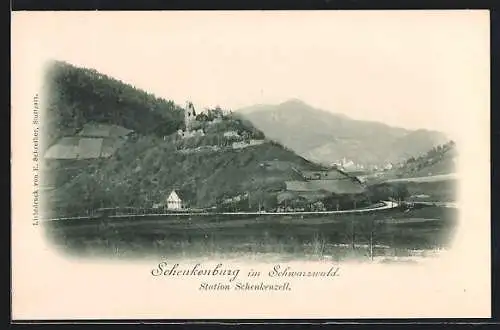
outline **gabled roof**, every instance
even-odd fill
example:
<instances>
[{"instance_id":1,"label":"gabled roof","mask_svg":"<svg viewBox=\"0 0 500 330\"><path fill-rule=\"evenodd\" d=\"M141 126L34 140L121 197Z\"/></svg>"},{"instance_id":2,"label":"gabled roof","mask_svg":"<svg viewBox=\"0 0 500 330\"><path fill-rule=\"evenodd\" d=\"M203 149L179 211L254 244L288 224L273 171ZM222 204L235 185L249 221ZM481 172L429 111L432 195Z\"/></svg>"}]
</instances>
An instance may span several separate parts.
<instances>
[{"instance_id":1,"label":"gabled roof","mask_svg":"<svg viewBox=\"0 0 500 330\"><path fill-rule=\"evenodd\" d=\"M71 137L66 137L59 140L58 143L50 147L47 151L44 157L48 159L77 159L78 155L79 145L79 139Z\"/></svg>"},{"instance_id":2,"label":"gabled roof","mask_svg":"<svg viewBox=\"0 0 500 330\"><path fill-rule=\"evenodd\" d=\"M104 157L104 158L109 157L114 154L117 149L124 143L124 140L119 138L101 138L91 137L75 136L73 137L64 137L62 138L49 148L44 156L47 159L94 159Z\"/></svg>"},{"instance_id":3,"label":"gabled roof","mask_svg":"<svg viewBox=\"0 0 500 330\"><path fill-rule=\"evenodd\" d=\"M323 179L327 180L342 179L349 175L337 169L328 169L330 170L312 171L303 171L301 172L304 178L309 179L317 179L315 180Z\"/></svg>"},{"instance_id":4,"label":"gabled roof","mask_svg":"<svg viewBox=\"0 0 500 330\"><path fill-rule=\"evenodd\" d=\"M179 195L176 190L172 190L168 196L167 199L172 199L170 198L177 199L181 199L182 201L182 199Z\"/></svg>"},{"instance_id":5,"label":"gabled roof","mask_svg":"<svg viewBox=\"0 0 500 330\"><path fill-rule=\"evenodd\" d=\"M84 125L83 129L77 134L81 136L96 137L120 137L125 136L132 132L132 130L116 125L100 123L91 122Z\"/></svg>"},{"instance_id":6,"label":"gabled roof","mask_svg":"<svg viewBox=\"0 0 500 330\"><path fill-rule=\"evenodd\" d=\"M292 200L299 198L305 199L306 200L310 202L314 202L322 199L329 196L330 194L329 192L323 191L307 191L303 192L293 191L286 191L279 193L277 196L277 201L279 205L285 201Z\"/></svg>"},{"instance_id":7,"label":"gabled roof","mask_svg":"<svg viewBox=\"0 0 500 330\"><path fill-rule=\"evenodd\" d=\"M321 191L327 191L336 194L359 194L364 192L365 190L364 186L357 181L349 177L348 178L335 180L323 180L301 181L286 181L286 186L287 190L292 191L308 192Z\"/></svg>"},{"instance_id":8,"label":"gabled roof","mask_svg":"<svg viewBox=\"0 0 500 330\"><path fill-rule=\"evenodd\" d=\"M168 193L168 197L167 198L175 191L176 194L183 202L192 201L194 197L194 194L185 189L174 188Z\"/></svg>"},{"instance_id":9,"label":"gabled roof","mask_svg":"<svg viewBox=\"0 0 500 330\"><path fill-rule=\"evenodd\" d=\"M102 138L82 138L79 140L78 151L79 152L78 157L80 159L91 159L98 158L100 157L103 140Z\"/></svg>"},{"instance_id":10,"label":"gabled roof","mask_svg":"<svg viewBox=\"0 0 500 330\"><path fill-rule=\"evenodd\" d=\"M309 180L334 180L351 179L360 183L361 182L357 177L346 172L338 168L333 167L328 169L315 171L298 171L304 179Z\"/></svg>"},{"instance_id":11,"label":"gabled roof","mask_svg":"<svg viewBox=\"0 0 500 330\"><path fill-rule=\"evenodd\" d=\"M104 158L112 156L118 148L122 146L125 142L123 139L119 139L105 138L103 141L101 151L101 157L105 157Z\"/></svg>"}]
</instances>

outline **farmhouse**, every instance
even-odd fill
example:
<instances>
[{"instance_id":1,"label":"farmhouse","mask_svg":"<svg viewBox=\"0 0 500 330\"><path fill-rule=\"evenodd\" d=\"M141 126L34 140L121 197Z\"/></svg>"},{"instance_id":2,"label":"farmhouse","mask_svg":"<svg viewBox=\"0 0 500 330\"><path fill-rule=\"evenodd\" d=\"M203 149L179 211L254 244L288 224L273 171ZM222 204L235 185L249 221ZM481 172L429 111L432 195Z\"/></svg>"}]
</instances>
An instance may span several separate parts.
<instances>
[{"instance_id":1,"label":"farmhouse","mask_svg":"<svg viewBox=\"0 0 500 330\"><path fill-rule=\"evenodd\" d=\"M193 200L194 196L189 192L185 190L181 189L173 189L168 196L165 202L165 205L168 210L178 210L189 209L190 207L191 201Z\"/></svg>"},{"instance_id":2,"label":"farmhouse","mask_svg":"<svg viewBox=\"0 0 500 330\"><path fill-rule=\"evenodd\" d=\"M86 137L125 137L134 132L129 129L116 125L91 122L84 125L82 129L78 134L79 136Z\"/></svg>"},{"instance_id":3,"label":"farmhouse","mask_svg":"<svg viewBox=\"0 0 500 330\"><path fill-rule=\"evenodd\" d=\"M233 142L232 145L232 149L242 149L247 147L256 146L264 143L264 140L257 140L253 139L247 142L243 141L239 142Z\"/></svg>"},{"instance_id":4,"label":"farmhouse","mask_svg":"<svg viewBox=\"0 0 500 330\"><path fill-rule=\"evenodd\" d=\"M314 192L322 191L337 194L358 194L363 193L365 189L361 184L354 180L350 178L341 178L343 179L329 180L299 181L287 181L286 186L288 191Z\"/></svg>"},{"instance_id":5,"label":"farmhouse","mask_svg":"<svg viewBox=\"0 0 500 330\"><path fill-rule=\"evenodd\" d=\"M188 131L178 130L178 132L177 132L179 137L184 138L198 137L205 136L203 129L199 129L197 130L192 130Z\"/></svg>"},{"instance_id":6,"label":"farmhouse","mask_svg":"<svg viewBox=\"0 0 500 330\"><path fill-rule=\"evenodd\" d=\"M169 210L181 210L183 207L183 202L176 190L172 190L172 191L168 197L166 202L168 211Z\"/></svg>"},{"instance_id":7,"label":"farmhouse","mask_svg":"<svg viewBox=\"0 0 500 330\"><path fill-rule=\"evenodd\" d=\"M365 200L365 186L356 178L351 176L340 170L334 169L323 171L308 171L300 172L304 180L286 181L286 190L278 195L278 204L285 205L298 204L303 206L306 205L312 205L320 200L327 206L334 209L355 207Z\"/></svg>"},{"instance_id":8,"label":"farmhouse","mask_svg":"<svg viewBox=\"0 0 500 330\"><path fill-rule=\"evenodd\" d=\"M88 159L107 158L111 156L124 144L126 140L133 132L133 131L120 126L98 123L87 123L76 135L63 137L48 149L44 157L47 159Z\"/></svg>"},{"instance_id":9,"label":"farmhouse","mask_svg":"<svg viewBox=\"0 0 500 330\"><path fill-rule=\"evenodd\" d=\"M316 171L302 171L301 174L305 180L332 180L343 179L350 176L348 174L338 169L328 169L330 170Z\"/></svg>"},{"instance_id":10,"label":"farmhouse","mask_svg":"<svg viewBox=\"0 0 500 330\"><path fill-rule=\"evenodd\" d=\"M227 138L240 138L240 135L235 131L227 131L225 132L224 133L224 137Z\"/></svg>"}]
</instances>

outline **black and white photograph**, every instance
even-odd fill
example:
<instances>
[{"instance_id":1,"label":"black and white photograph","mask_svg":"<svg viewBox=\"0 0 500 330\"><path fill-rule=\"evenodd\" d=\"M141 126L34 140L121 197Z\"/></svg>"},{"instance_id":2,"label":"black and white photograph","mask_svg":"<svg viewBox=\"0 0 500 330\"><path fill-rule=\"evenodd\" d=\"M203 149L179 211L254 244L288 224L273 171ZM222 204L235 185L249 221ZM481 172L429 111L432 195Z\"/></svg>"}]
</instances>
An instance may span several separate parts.
<instances>
[{"instance_id":1,"label":"black and white photograph","mask_svg":"<svg viewBox=\"0 0 500 330\"><path fill-rule=\"evenodd\" d=\"M20 87L35 65L34 89L20 95L28 109L12 108L13 113L24 113L29 167L22 180L32 182L30 198L22 206L33 219L13 219L29 224L52 253L75 263L114 262L129 264L152 260L145 272L154 279L157 275L229 275L219 281L202 280L191 288L195 291L293 291L300 284L286 281L284 277L349 277L349 268L343 269L343 264L364 267L419 267L429 261L437 264L460 243L483 234L488 241L488 193L489 172L488 143L489 52L488 15L481 11L303 12L77 12L17 13L17 39L12 40L25 62L33 55L37 64L24 64L19 58L19 80L12 82ZM260 277L260 270L235 270L234 262L244 265L249 261L271 264L268 276L279 275L284 281L252 285L241 276ZM301 262L321 266L313 268L291 266ZM478 230L462 231L464 221ZM15 241L29 241L16 235Z\"/></svg>"},{"instance_id":2,"label":"black and white photograph","mask_svg":"<svg viewBox=\"0 0 500 330\"><path fill-rule=\"evenodd\" d=\"M393 259L431 254L447 247L457 223L459 209L456 198L456 161L459 156L454 140L441 132L423 128L407 129L379 122L354 119L345 114L319 109L295 98L276 104L258 104L234 110L225 109L220 106L202 108L189 101L179 105L90 68L81 68L65 62L53 62L47 72L46 112L41 115L42 139L46 139L46 147L41 150L40 198L44 204L40 220L56 246L63 251L82 255L107 254L111 257L133 257L152 252L159 255L220 254L277 254L284 257Z\"/></svg>"}]
</instances>

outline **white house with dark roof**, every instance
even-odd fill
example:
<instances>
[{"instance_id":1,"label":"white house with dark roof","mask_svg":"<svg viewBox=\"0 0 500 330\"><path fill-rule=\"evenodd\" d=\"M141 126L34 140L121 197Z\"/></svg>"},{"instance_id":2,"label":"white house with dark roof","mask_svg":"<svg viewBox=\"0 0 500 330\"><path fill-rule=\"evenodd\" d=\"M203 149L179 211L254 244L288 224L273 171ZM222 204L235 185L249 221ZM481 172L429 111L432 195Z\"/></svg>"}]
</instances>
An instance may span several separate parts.
<instances>
[{"instance_id":1,"label":"white house with dark roof","mask_svg":"<svg viewBox=\"0 0 500 330\"><path fill-rule=\"evenodd\" d=\"M172 191L168 197L167 198L167 209L170 210L181 210L183 207L183 202L176 190L172 190Z\"/></svg>"}]
</instances>

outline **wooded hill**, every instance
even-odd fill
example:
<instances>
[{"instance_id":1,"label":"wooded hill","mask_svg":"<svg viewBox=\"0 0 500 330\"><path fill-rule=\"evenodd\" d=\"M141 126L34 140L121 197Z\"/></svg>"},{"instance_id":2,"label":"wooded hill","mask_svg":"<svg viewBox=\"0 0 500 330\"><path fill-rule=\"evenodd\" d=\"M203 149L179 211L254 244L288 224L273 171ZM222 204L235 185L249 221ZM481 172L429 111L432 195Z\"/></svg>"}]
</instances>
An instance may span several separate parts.
<instances>
[{"instance_id":1,"label":"wooded hill","mask_svg":"<svg viewBox=\"0 0 500 330\"><path fill-rule=\"evenodd\" d=\"M45 132L49 137L47 141L54 143L62 136L74 135L87 123L106 123L134 130L136 136L128 139L111 157L88 160L46 160L44 176L54 183L54 189L44 192L47 202L47 212L54 216L81 215L89 210L104 207L149 207L165 201L172 189L186 191L191 197L187 204L193 207L207 207L220 204L226 199L246 194L251 196L247 202L255 209L258 203L269 204L275 201L276 192L284 188L286 180L297 180L297 170L317 170L321 167L295 154L278 143L266 139L263 133L238 115L227 112L215 122L200 113L192 128L193 132L202 129L202 136L182 137L176 132L184 127L184 109L170 101L162 99L93 70L78 68L62 62L54 62L47 72L47 104L45 118ZM259 140L262 144L236 149L231 148L232 139L223 134L231 131L236 133L244 140ZM219 112L214 109L203 113L212 115Z\"/></svg>"},{"instance_id":2,"label":"wooded hill","mask_svg":"<svg viewBox=\"0 0 500 330\"><path fill-rule=\"evenodd\" d=\"M44 109L42 116L41 128L45 149L63 136L73 135L87 123L92 122L108 123L122 126L131 129L140 134L153 134L159 136L170 134L183 126L183 109L171 101L156 97L152 94L116 79L100 73L93 69L81 68L59 61L53 61L47 65L43 89L43 98L42 102Z\"/></svg>"},{"instance_id":3,"label":"wooded hill","mask_svg":"<svg viewBox=\"0 0 500 330\"><path fill-rule=\"evenodd\" d=\"M450 141L444 144L439 145L429 150L424 154L417 157L409 157L401 168L396 168L392 171L388 172L388 177L397 178L405 178L429 176L454 173L456 170L456 161L457 153L456 146L454 141Z\"/></svg>"},{"instance_id":4,"label":"wooded hill","mask_svg":"<svg viewBox=\"0 0 500 330\"><path fill-rule=\"evenodd\" d=\"M445 202L456 201L458 184L457 180L453 175L456 171L456 166L457 152L455 143L452 141L433 148L426 153L418 157L410 157L401 167L388 171L382 176L368 180L370 187L370 191L380 192L384 193L389 191L392 195L403 199L417 201L435 201Z\"/></svg>"},{"instance_id":5,"label":"wooded hill","mask_svg":"<svg viewBox=\"0 0 500 330\"><path fill-rule=\"evenodd\" d=\"M80 214L86 210L101 207L151 207L156 203L164 202L173 188L186 192L191 196L191 200L186 201L190 207L210 207L221 203L224 199L249 193L251 197L250 203L256 210L258 202L269 208L266 203L273 203L273 196L285 187L284 181L297 179L297 173L291 168L307 169L316 168L314 165L272 142L240 150L206 151L185 154L177 151L174 143L151 136L144 136L134 142L130 141L111 158L106 160L101 160L100 164L83 168L78 175L56 190L54 196L61 208L63 214Z\"/></svg>"}]
</instances>

